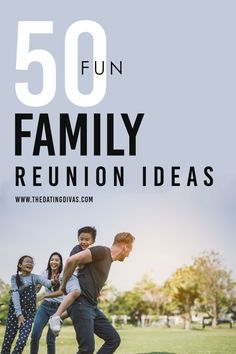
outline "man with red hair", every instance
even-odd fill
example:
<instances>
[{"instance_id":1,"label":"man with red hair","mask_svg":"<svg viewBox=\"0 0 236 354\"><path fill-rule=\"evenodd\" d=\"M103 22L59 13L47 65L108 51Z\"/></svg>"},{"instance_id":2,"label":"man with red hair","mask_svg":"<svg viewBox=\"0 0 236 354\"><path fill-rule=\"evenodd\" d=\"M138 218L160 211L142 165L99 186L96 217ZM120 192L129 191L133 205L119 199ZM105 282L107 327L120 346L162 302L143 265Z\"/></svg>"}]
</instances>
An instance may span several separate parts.
<instances>
[{"instance_id":1,"label":"man with red hair","mask_svg":"<svg viewBox=\"0 0 236 354\"><path fill-rule=\"evenodd\" d=\"M81 270L78 275L81 288L81 295L72 305L68 310L70 316L72 320L76 333L76 337L79 347L77 354L92 354L94 351L94 333L105 341L102 347L98 350L97 354L113 354L120 344L120 336L105 316L103 312L98 309L97 304L97 300L101 290L107 279L111 265L113 261L123 261L131 252L135 238L128 232L117 233L114 239L112 246L110 248L102 246L94 246L70 257L67 261L65 266L63 280L61 286L62 291L65 292L66 283L73 273L76 267L80 264L86 265Z\"/></svg>"}]
</instances>

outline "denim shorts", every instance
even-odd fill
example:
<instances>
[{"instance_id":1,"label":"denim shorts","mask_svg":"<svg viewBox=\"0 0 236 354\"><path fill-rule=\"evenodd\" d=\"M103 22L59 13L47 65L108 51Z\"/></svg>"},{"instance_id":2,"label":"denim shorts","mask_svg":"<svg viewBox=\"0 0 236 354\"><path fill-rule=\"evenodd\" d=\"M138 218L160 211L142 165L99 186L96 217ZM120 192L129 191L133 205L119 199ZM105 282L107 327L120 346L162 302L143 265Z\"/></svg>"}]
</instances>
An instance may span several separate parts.
<instances>
[{"instance_id":1,"label":"denim shorts","mask_svg":"<svg viewBox=\"0 0 236 354\"><path fill-rule=\"evenodd\" d=\"M78 278L74 275L73 274L66 284L66 291L67 293L71 293L72 291L77 290L81 291L81 290Z\"/></svg>"}]
</instances>

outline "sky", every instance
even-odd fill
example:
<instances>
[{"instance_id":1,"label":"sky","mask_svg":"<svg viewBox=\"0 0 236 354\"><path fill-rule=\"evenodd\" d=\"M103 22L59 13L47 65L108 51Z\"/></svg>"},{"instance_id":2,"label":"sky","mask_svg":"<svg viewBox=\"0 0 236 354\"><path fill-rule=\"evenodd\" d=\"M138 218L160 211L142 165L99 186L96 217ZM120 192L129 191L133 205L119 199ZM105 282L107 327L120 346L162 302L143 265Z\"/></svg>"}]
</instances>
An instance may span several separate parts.
<instances>
[{"instance_id":1,"label":"sky","mask_svg":"<svg viewBox=\"0 0 236 354\"><path fill-rule=\"evenodd\" d=\"M28 0L21 4L15 4L17 10L11 13L11 2L5 5L5 15L2 20L4 52L1 58L2 96L1 134L0 217L1 243L0 278L7 282L15 271L18 258L27 253L33 256L36 264L34 271L38 273L45 269L49 255L56 250L62 253L64 261L77 241L77 229L89 224L97 228L97 244L110 246L116 233L129 230L136 238L133 252L125 262L113 264L108 280L120 290L128 290L147 273L160 285L179 267L190 263L205 250L214 250L220 253L236 279L235 245L236 171L234 154L235 140L236 51L233 45L236 26L234 16L236 4L232 1L198 1L158 2L152 1L147 4L131 1L127 4L122 0L115 12L108 1L79 3L74 1L69 4L57 4L57 13L53 3L44 1L34 5ZM64 74L65 70L65 33L71 24L84 19L95 21L103 27L106 35L108 60L123 61L123 75L107 76L107 88L104 98L95 106L83 107L73 104L66 95ZM53 21L53 34L31 34L29 50L42 48L52 55L56 64L56 94L52 101L41 107L30 107L21 102L15 93L15 83L28 81L31 94L38 94L42 86L42 66L33 62L26 71L16 69L17 21ZM68 113L74 128L78 113L86 113L88 128L87 135L88 155L81 157L79 143L74 151L68 150L66 156L59 156L59 143L60 113ZM32 156L40 113L48 113L56 155L49 156L46 148L42 146L39 156ZM15 196L93 196L93 203L15 203ZM23 122L23 129L31 132L31 137L22 139L23 156L15 156L15 113L33 113L33 120ZM128 135L120 114L127 113L132 125L138 113L145 113L136 137L136 156L130 156ZM114 113L114 147L125 151L124 156L107 156L107 113ZM94 156L93 151L94 113L101 113L101 156ZM79 60L92 59L92 43L89 35L83 35L78 42ZM77 166L79 177L77 186L66 187L65 182L65 171L67 166ZM59 166L59 186L53 187L48 185L48 166ZM113 182L113 166L124 167L125 185L114 187ZM15 186L15 166L24 166L26 173L26 186ZM42 186L33 187L32 176L33 166L42 166ZM81 91L88 93L92 86L91 73L83 77L79 76ZM96 169L102 165L106 170L106 183L103 187L96 184ZM160 166L164 172L163 186L154 186L154 166ZM171 186L171 171L173 166L180 166L178 171L180 186ZM213 186L204 186L206 165L212 167ZM191 165L195 169L197 185L186 186ZM89 187L83 185L83 172L86 165L89 171ZM147 186L142 185L142 169L145 165L147 173ZM134 4L136 9L134 17L133 10Z\"/></svg>"}]
</instances>

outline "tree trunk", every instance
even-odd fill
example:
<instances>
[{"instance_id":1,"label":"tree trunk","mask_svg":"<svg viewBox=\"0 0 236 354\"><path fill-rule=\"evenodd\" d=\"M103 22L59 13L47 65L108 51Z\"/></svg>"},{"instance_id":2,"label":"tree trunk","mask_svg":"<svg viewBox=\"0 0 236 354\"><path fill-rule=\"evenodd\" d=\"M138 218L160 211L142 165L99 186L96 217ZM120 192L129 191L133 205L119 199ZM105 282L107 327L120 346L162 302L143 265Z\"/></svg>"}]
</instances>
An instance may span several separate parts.
<instances>
[{"instance_id":1,"label":"tree trunk","mask_svg":"<svg viewBox=\"0 0 236 354\"><path fill-rule=\"evenodd\" d=\"M167 315L166 318L166 324L167 328L170 328L170 322L169 315Z\"/></svg>"},{"instance_id":2,"label":"tree trunk","mask_svg":"<svg viewBox=\"0 0 236 354\"><path fill-rule=\"evenodd\" d=\"M184 328L185 330L189 330L191 327L191 306L190 308L189 304L187 304L184 306L184 310L185 312L183 317L184 319Z\"/></svg>"},{"instance_id":3,"label":"tree trunk","mask_svg":"<svg viewBox=\"0 0 236 354\"><path fill-rule=\"evenodd\" d=\"M212 322L212 328L216 328L217 324L218 317L217 306L217 305L215 301L212 305L212 317L213 315Z\"/></svg>"}]
</instances>

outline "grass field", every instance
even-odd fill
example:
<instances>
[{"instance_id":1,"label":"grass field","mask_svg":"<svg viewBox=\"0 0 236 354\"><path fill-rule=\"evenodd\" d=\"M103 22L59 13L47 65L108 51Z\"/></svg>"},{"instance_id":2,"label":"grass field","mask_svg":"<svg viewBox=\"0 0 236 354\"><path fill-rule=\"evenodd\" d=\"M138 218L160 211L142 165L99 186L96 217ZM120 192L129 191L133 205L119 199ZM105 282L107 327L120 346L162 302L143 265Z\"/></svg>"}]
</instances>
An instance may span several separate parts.
<instances>
[{"instance_id":1,"label":"grass field","mask_svg":"<svg viewBox=\"0 0 236 354\"><path fill-rule=\"evenodd\" d=\"M218 328L214 330L210 328L191 330L187 332L181 329L134 328L133 328L119 330L122 341L120 348L115 352L118 354L236 354L236 328L229 329L227 328ZM69 326L64 326L60 335L57 339L57 354L76 354L77 348L73 327ZM40 343L40 350L39 354L46 354L45 335L45 331ZM4 327L0 327L0 343L2 343L4 332ZM25 354L29 354L29 340L24 353ZM97 349L102 343L100 340L96 340Z\"/></svg>"}]
</instances>

